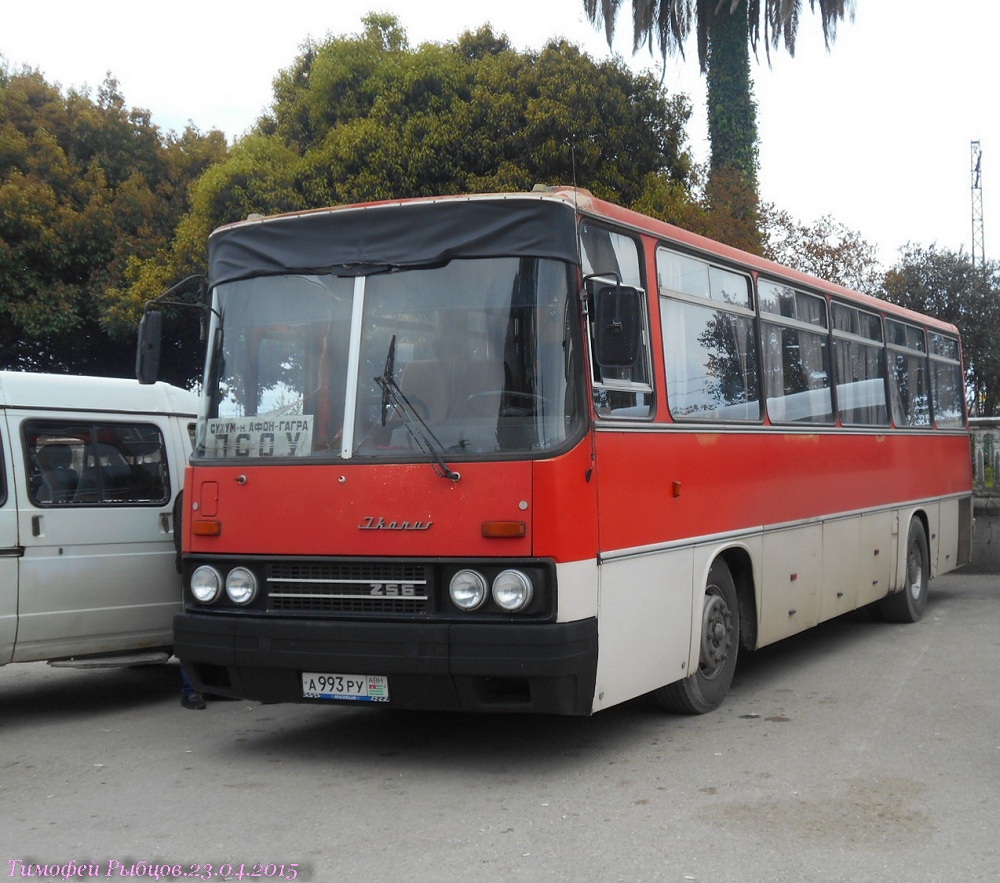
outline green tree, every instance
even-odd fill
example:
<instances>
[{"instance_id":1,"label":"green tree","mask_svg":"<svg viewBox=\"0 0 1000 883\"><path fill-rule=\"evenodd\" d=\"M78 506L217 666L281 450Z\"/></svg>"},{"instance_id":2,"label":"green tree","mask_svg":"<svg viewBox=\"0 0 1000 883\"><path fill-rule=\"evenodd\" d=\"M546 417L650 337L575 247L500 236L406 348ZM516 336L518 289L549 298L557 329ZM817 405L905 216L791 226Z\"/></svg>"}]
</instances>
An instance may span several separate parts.
<instances>
[{"instance_id":1,"label":"green tree","mask_svg":"<svg viewBox=\"0 0 1000 883\"><path fill-rule=\"evenodd\" d=\"M683 55L685 41L695 32L700 69L706 75L709 136L711 148L709 182L721 173L743 177L745 205L727 207L745 229L738 236L751 241L758 226L758 133L750 67L750 51L756 52L762 37L769 58L770 49L783 45L792 56L794 52L803 0L631 0L634 52L644 45L666 57L677 52ZM835 38L837 24L849 13L853 19L854 0L809 0L809 8L820 13L827 48ZM585 13L596 26L603 25L610 46L613 39L617 17L626 0L583 0ZM732 183L723 185L724 192L733 193ZM763 242L758 238L756 251L762 250Z\"/></svg>"},{"instance_id":2,"label":"green tree","mask_svg":"<svg viewBox=\"0 0 1000 883\"><path fill-rule=\"evenodd\" d=\"M556 40L537 52L518 52L488 27L460 36L456 42L410 47L398 21L390 15L369 15L363 33L308 44L290 66L276 75L272 107L220 165L208 169L192 190L192 207L180 224L170 253L146 262L134 279L129 302L133 309L205 262L206 237L214 227L257 213L264 214L371 200L471 192L530 190L534 185L575 183L626 205L637 203L650 180L672 183L680 194L691 185L692 162L683 145L690 108L683 96L669 97L653 77L633 74L618 61L596 62L572 45Z\"/></svg>"},{"instance_id":3,"label":"green tree","mask_svg":"<svg viewBox=\"0 0 1000 883\"><path fill-rule=\"evenodd\" d=\"M0 78L0 365L7 368L129 375L134 365L134 318L122 316L115 292L124 286L132 265L169 246L177 220L186 206L189 183L227 151L224 136L216 131L205 135L192 128L164 137L145 110L127 108L117 81L109 75L94 98L85 90L62 91L33 69L12 70L3 63ZM187 366L176 374L191 374Z\"/></svg>"},{"instance_id":4,"label":"green tree","mask_svg":"<svg viewBox=\"0 0 1000 883\"><path fill-rule=\"evenodd\" d=\"M991 261L984 267L976 267L963 251L955 252L933 246L926 248L910 244L901 249L899 262L887 273L882 294L887 300L955 324L961 333L967 380L973 412L983 416L1000 415L1000 352L996 345L996 331L1000 326L1000 265Z\"/></svg>"}]
</instances>

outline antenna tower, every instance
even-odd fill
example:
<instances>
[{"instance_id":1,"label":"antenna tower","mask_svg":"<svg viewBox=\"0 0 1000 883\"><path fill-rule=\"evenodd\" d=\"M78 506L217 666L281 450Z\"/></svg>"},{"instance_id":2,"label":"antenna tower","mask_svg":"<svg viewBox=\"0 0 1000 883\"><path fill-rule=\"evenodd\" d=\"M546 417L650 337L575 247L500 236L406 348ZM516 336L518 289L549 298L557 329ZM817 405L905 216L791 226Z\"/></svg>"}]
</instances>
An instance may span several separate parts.
<instances>
[{"instance_id":1,"label":"antenna tower","mask_svg":"<svg viewBox=\"0 0 1000 883\"><path fill-rule=\"evenodd\" d=\"M973 140L971 144L971 176L972 232L971 261L973 265L985 270L984 226L983 221L983 198L981 174L981 152L979 140Z\"/></svg>"}]
</instances>

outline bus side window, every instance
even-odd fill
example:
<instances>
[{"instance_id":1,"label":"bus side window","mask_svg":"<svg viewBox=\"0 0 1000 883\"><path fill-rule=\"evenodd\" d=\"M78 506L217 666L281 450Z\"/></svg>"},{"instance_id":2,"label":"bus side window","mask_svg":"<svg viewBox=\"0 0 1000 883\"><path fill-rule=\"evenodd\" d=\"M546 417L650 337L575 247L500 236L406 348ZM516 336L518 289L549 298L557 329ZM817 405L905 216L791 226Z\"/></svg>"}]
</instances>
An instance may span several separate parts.
<instances>
[{"instance_id":1,"label":"bus side window","mask_svg":"<svg viewBox=\"0 0 1000 883\"><path fill-rule=\"evenodd\" d=\"M886 400L885 359L881 321L878 315L834 301L832 308L834 357L838 411L842 424L889 426L888 404Z\"/></svg>"},{"instance_id":2,"label":"bus side window","mask_svg":"<svg viewBox=\"0 0 1000 883\"><path fill-rule=\"evenodd\" d=\"M928 385L927 351L923 329L888 318L885 323L889 362L888 366L890 395L893 422L898 427L926 427L931 425L930 400Z\"/></svg>"},{"instance_id":3,"label":"bus side window","mask_svg":"<svg viewBox=\"0 0 1000 883\"><path fill-rule=\"evenodd\" d=\"M798 291L788 286L761 279L758 286L763 342L762 354L767 411L772 423L834 423L831 389L829 339L826 305L823 298Z\"/></svg>"},{"instance_id":4,"label":"bus side window","mask_svg":"<svg viewBox=\"0 0 1000 883\"><path fill-rule=\"evenodd\" d=\"M759 390L760 372L757 355L757 335L751 283L748 275L711 264L705 260L661 247L657 249L656 260L661 307L668 407L674 420L759 422L762 416Z\"/></svg>"},{"instance_id":5,"label":"bus side window","mask_svg":"<svg viewBox=\"0 0 1000 883\"><path fill-rule=\"evenodd\" d=\"M935 425L941 428L959 428L965 424L965 397L958 340L939 333L930 333L931 381L933 416Z\"/></svg>"},{"instance_id":6,"label":"bus side window","mask_svg":"<svg viewBox=\"0 0 1000 883\"><path fill-rule=\"evenodd\" d=\"M643 287L638 243L630 236L585 221L579 228L584 277L592 277L588 286L589 331L594 405L599 417L622 419L652 417L654 399L650 364L647 307ZM630 350L628 359L621 354L600 359L597 351L609 352L608 343L615 335L609 328L622 318L628 319L620 327L638 335L636 340L630 340L625 348ZM605 309L611 309L611 319L602 326ZM598 335L607 340L598 341Z\"/></svg>"}]
</instances>

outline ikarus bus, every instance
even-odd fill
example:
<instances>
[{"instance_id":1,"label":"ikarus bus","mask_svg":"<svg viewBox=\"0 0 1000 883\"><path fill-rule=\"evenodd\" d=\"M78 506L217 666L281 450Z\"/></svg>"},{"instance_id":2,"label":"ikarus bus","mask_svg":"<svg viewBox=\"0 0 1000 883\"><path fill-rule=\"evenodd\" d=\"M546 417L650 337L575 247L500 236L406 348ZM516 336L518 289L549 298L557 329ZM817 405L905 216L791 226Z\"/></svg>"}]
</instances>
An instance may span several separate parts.
<instances>
[{"instance_id":1,"label":"ikarus bus","mask_svg":"<svg viewBox=\"0 0 1000 883\"><path fill-rule=\"evenodd\" d=\"M669 709L704 713L723 702L741 649L755 649L867 604L894 620L916 621L925 609L929 579L966 562L971 544L971 475L960 345L955 327L785 268L565 187L541 192L422 199L352 206L252 220L220 228L209 239L210 328L202 408L186 483L183 525L185 611L176 617L174 648L201 691L271 702L372 702L401 708L587 714L651 692Z\"/></svg>"}]
</instances>

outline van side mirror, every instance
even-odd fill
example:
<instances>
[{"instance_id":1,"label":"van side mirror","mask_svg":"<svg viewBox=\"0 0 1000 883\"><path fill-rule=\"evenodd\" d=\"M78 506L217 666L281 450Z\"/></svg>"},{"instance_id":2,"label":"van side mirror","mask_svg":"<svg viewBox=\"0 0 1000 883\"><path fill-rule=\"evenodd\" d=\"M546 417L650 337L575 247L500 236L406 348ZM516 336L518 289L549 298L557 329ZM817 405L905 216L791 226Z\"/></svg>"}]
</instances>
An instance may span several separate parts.
<instances>
[{"instance_id":1,"label":"van side mirror","mask_svg":"<svg viewBox=\"0 0 1000 883\"><path fill-rule=\"evenodd\" d=\"M634 288L617 285L605 285L596 289L594 297L594 336L595 358L598 365L605 368L626 368L635 366L640 356L640 350L642 322L642 300L640 292Z\"/></svg>"},{"instance_id":2,"label":"van side mirror","mask_svg":"<svg viewBox=\"0 0 1000 883\"><path fill-rule=\"evenodd\" d=\"M136 358L136 377L140 384L148 385L156 382L158 376L161 348L162 312L155 311L147 311L140 322Z\"/></svg>"}]
</instances>

